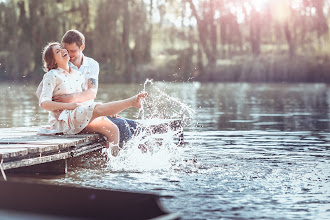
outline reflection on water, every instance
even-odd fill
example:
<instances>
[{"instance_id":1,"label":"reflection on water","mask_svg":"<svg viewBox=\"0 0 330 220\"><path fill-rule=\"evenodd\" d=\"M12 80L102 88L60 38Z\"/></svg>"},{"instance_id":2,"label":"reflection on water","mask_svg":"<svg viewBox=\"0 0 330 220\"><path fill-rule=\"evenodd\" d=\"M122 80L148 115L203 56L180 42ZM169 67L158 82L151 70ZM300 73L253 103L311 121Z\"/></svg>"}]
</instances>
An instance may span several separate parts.
<instances>
[{"instance_id":1,"label":"reflection on water","mask_svg":"<svg viewBox=\"0 0 330 220\"><path fill-rule=\"evenodd\" d=\"M325 84L296 84L292 85L282 84L213 84L201 86L198 92L199 100L198 105L204 108L200 111L205 113L205 119L213 129L220 130L252 130L250 129L291 131L300 130L321 130L325 129L329 130L329 87Z\"/></svg>"},{"instance_id":2,"label":"reflection on water","mask_svg":"<svg viewBox=\"0 0 330 220\"><path fill-rule=\"evenodd\" d=\"M326 84L252 84L245 83L207 84L194 83L186 84L164 83L155 83L156 87L171 97L176 97L195 111L194 116L185 127L185 145L175 153L182 160L176 160L168 167L157 169L133 169L126 164L121 171L112 172L108 168L104 155L97 154L89 155L77 159L79 163L72 167L67 175L44 181L50 181L62 184L71 184L92 187L150 192L161 195L163 204L170 212L181 212L183 219L317 219L328 219L330 214L330 151L330 126L329 122L330 106L330 87ZM47 113L39 108L34 93L36 85L0 84L1 104L0 127L34 126L47 123ZM150 96L146 104L146 114L152 115L157 111L163 117L187 116L175 102L168 101L158 102L156 107L157 91L147 87ZM100 85L98 101L116 100L127 97L143 89L143 85L131 84L118 84L114 85ZM138 111L130 110L121 115L133 118ZM155 158L146 158L150 161Z\"/></svg>"},{"instance_id":3,"label":"reflection on water","mask_svg":"<svg viewBox=\"0 0 330 220\"><path fill-rule=\"evenodd\" d=\"M161 83L155 82L156 88L164 92L171 97L179 98L183 103L188 105L195 113L195 122L201 124L207 130L268 130L291 131L303 130L314 131L329 131L330 125L329 113L330 101L330 89L328 85L324 84L250 84L246 83L208 84L193 83L189 84ZM47 112L38 107L38 100L34 94L36 85L4 84L0 84L1 104L0 114L1 113L0 127L36 126L42 123L47 123ZM142 90L144 85L130 84L126 85L122 84L114 85L101 85L99 91L97 101L105 102L111 100L116 100L128 97ZM159 92L147 86L147 91L152 94L155 94L147 104L149 108L155 107L154 103L158 103L156 110L158 114L162 112L164 117L181 117L180 112L175 108L179 104L170 100L159 101L162 96L158 96ZM131 118L136 116L136 111L132 109L121 114ZM152 115L156 109L152 109L145 114ZM183 114L189 115L194 113L187 112Z\"/></svg>"}]
</instances>

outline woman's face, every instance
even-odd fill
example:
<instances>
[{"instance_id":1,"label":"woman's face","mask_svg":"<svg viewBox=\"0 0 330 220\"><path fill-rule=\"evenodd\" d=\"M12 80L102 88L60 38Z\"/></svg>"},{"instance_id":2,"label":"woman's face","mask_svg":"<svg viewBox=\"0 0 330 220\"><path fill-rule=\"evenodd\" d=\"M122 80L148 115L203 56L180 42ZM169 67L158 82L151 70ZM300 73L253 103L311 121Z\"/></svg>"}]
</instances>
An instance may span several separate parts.
<instances>
[{"instance_id":1,"label":"woman's face","mask_svg":"<svg viewBox=\"0 0 330 220\"><path fill-rule=\"evenodd\" d=\"M63 48L59 45L56 45L52 46L52 49L54 57L55 60L57 65L59 66L68 64L68 63L70 59L70 58L66 49Z\"/></svg>"}]
</instances>

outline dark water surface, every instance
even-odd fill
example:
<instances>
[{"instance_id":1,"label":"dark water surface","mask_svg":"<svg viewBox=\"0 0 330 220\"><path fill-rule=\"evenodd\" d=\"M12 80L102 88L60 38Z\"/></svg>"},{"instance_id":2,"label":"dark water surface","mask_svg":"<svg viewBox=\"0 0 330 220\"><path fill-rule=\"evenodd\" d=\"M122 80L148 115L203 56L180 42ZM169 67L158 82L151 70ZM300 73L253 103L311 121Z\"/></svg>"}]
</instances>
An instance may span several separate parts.
<instances>
[{"instance_id":1,"label":"dark water surface","mask_svg":"<svg viewBox=\"0 0 330 220\"><path fill-rule=\"evenodd\" d=\"M171 212L179 212L184 219L330 219L330 85L324 84L255 84L241 83L211 84L189 83L185 84L155 83L157 89L149 88L150 99L145 105L145 115L158 114L162 117L176 117L184 115L188 122L185 128L185 145L176 149L174 155L138 155L136 161L122 165L118 163L116 169L109 169L104 155L94 154L79 158L77 165L70 168L67 175L39 181L91 187L155 193L162 196L161 200L164 207ZM47 113L39 108L34 93L36 85L0 84L0 127L11 127L34 126L47 123ZM116 100L127 97L143 89L143 85L133 84L117 84L113 85L100 85L98 101ZM127 117L135 117L137 111L131 110L121 114ZM191 108L184 110L183 103ZM165 94L180 100L170 99ZM188 117L193 110L193 117Z\"/></svg>"}]
</instances>

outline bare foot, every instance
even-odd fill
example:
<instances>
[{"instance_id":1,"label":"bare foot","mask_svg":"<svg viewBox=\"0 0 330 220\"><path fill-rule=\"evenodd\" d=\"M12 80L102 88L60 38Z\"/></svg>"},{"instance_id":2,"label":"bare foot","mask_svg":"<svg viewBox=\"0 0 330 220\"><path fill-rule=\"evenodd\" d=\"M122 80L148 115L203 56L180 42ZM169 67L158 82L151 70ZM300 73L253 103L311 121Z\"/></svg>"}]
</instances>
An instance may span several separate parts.
<instances>
[{"instance_id":1,"label":"bare foot","mask_svg":"<svg viewBox=\"0 0 330 220\"><path fill-rule=\"evenodd\" d=\"M116 157L118 154L120 150L119 146L117 145L112 145L111 148L111 152L112 156Z\"/></svg>"},{"instance_id":2,"label":"bare foot","mask_svg":"<svg viewBox=\"0 0 330 220\"><path fill-rule=\"evenodd\" d=\"M137 108L141 108L142 106L141 101L142 103L143 98L145 98L148 94L147 92L144 92L140 93L137 95L133 97L134 103L133 101L133 106Z\"/></svg>"}]
</instances>

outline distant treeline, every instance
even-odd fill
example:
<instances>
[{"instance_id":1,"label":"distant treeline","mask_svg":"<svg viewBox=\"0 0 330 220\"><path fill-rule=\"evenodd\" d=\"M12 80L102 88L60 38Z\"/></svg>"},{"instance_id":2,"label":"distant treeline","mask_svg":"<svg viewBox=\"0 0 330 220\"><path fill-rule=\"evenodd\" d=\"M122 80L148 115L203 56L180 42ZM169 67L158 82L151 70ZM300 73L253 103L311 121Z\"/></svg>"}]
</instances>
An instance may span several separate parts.
<instances>
[{"instance_id":1,"label":"distant treeline","mask_svg":"<svg viewBox=\"0 0 330 220\"><path fill-rule=\"evenodd\" d=\"M330 4L328 0L274 0L264 1L241 0L83 0L6 0L0 2L0 79L14 81L40 79L43 74L41 67L41 50L46 43L52 41L60 41L63 34L70 29L76 29L84 33L86 40L85 54L97 60L101 65L100 80L111 82L141 82L147 78L169 81L239 81L262 82L330 82L329 69L330 40L328 30Z\"/></svg>"}]
</instances>

